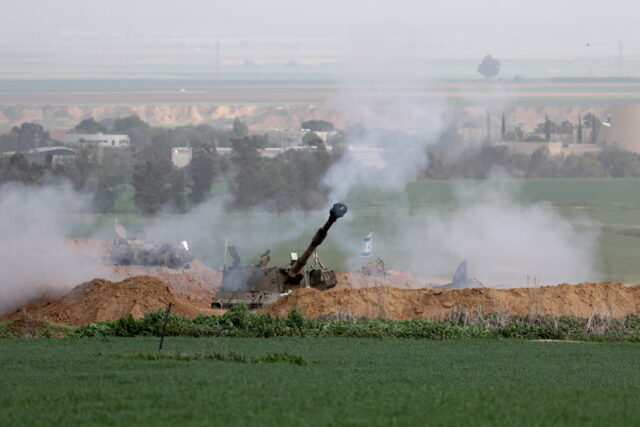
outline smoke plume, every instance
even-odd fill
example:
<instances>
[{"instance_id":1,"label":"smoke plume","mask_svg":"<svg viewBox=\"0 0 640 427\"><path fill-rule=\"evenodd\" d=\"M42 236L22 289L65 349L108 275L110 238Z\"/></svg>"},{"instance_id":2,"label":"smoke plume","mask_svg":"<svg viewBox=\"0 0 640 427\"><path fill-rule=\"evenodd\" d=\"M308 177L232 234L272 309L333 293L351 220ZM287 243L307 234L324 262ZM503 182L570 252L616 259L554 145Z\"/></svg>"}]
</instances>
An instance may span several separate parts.
<instances>
[{"instance_id":1,"label":"smoke plume","mask_svg":"<svg viewBox=\"0 0 640 427\"><path fill-rule=\"evenodd\" d=\"M400 229L400 242L406 246L410 263L418 273L427 277L450 278L457 264L463 260L467 260L470 274L489 286L514 287L594 280L598 276L595 265L597 253L597 233L592 229L579 229L555 212L549 203L540 203L527 205L516 202L514 190L505 185L490 180L485 183L462 186L456 190L457 206L453 211L445 212L430 210L415 213L407 218L406 225Z\"/></svg>"},{"instance_id":2,"label":"smoke plume","mask_svg":"<svg viewBox=\"0 0 640 427\"><path fill-rule=\"evenodd\" d=\"M61 293L85 281L98 277L109 277L110 272L104 265L100 248L85 241L77 241L66 239L73 233L73 228L82 226L86 218L83 214L88 212L89 200L75 192L69 186L55 187L26 187L8 184L0 187L0 254L0 313L5 312L32 298Z\"/></svg>"},{"instance_id":3,"label":"smoke plume","mask_svg":"<svg viewBox=\"0 0 640 427\"><path fill-rule=\"evenodd\" d=\"M366 131L350 139L348 153L332 166L323 181L330 189L330 203L341 200L349 203L349 194L366 189L379 192L381 200L390 200L379 230L374 230L374 253L383 258L390 268L406 268L425 278L450 278L460 262L467 259L470 274L490 286L521 286L592 280L597 278L597 233L591 229L577 228L556 212L550 204L523 204L517 201L517 186L504 184L514 180L492 179L482 183L470 181L458 184L455 193L455 208L411 207L406 192L407 184L416 180L420 171L428 166L427 150L436 144L447 127L455 124L450 121L450 108L442 102L427 101L428 97L413 96L398 90L392 102L384 103L384 107L366 96L347 94L337 97L330 106L339 110L350 112ZM351 233L350 242L342 237L342 244L350 250L349 268L355 269L367 261L359 257L358 242ZM359 213L352 210L350 222L360 224L362 238L369 230L361 225L366 220L355 218ZM460 155L460 147L452 147L449 156ZM474 141L470 141L466 149L475 149ZM396 193L396 197L389 198L389 191Z\"/></svg>"}]
</instances>

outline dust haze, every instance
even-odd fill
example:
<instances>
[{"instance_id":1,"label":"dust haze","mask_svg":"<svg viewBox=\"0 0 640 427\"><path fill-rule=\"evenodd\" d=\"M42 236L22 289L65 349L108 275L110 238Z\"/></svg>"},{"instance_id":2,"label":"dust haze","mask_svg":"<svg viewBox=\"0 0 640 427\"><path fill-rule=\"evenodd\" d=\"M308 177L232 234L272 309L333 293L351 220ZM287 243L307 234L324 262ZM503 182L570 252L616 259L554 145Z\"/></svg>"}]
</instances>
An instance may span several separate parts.
<instances>
[{"instance_id":1,"label":"dust haze","mask_svg":"<svg viewBox=\"0 0 640 427\"><path fill-rule=\"evenodd\" d=\"M419 100L401 84L418 79L427 87L436 80L430 61L477 61L489 52L502 59L504 74L512 78L508 60L617 61L617 45L623 40L628 58L640 54L640 36L635 28L640 7L634 2L603 3L591 0L556 2L541 0L529 6L507 1L398 2L368 1L341 2L330 0L314 6L302 2L242 0L231 3L188 1L172 4L146 0L131 2L115 0L108 3L68 0L56 2L34 1L0 1L0 14L11 18L0 31L0 49L4 79L41 78L64 78L68 75L95 78L136 78L149 75L162 78L212 78L216 65L222 68L223 76L236 78L236 70L259 79L269 79L268 66L313 72L326 71L341 89L325 106L345 116L350 125L359 125L365 130L348 141L346 154L330 168L323 181L329 192L328 205L338 201L349 203L350 195L359 188L399 194L398 204L389 207L384 231L375 234L375 247L388 256L388 265L401 264L422 277L450 277L459 261L468 260L471 275L490 285L519 286L597 280L597 233L571 224L547 204L525 205L517 202L517 190L500 179L462 185L456 190L457 204L452 210L412 209L404 194L406 187L428 164L427 152L451 124L447 101ZM1 245L0 311L44 292L55 292L110 273L97 254L66 240L91 207L87 198L68 187L29 188L7 185L0 187L0 227ZM148 221L143 230L150 240L188 240L197 256L209 259L218 268L224 261L224 241L247 248L241 255L248 261L270 246L313 232L326 219L326 209L303 215L297 212L283 213L278 218L285 231L275 229L272 218L259 210L240 214L225 212L226 200L213 198L180 217L162 216ZM347 231L329 235L342 246L352 270L361 265L359 238L369 230L354 228L358 210L354 209L337 225ZM398 83L398 97L383 105L357 88L362 74L374 75L377 81ZM112 225L105 225L98 235L107 236ZM481 108L498 109L497 105L477 105Z\"/></svg>"},{"instance_id":2,"label":"dust haze","mask_svg":"<svg viewBox=\"0 0 640 427\"><path fill-rule=\"evenodd\" d=\"M335 97L328 105L341 111L366 131L350 139L344 156L332 165L323 181L330 190L329 202L346 201L351 193L364 189L383 198L394 193L393 203L387 203L384 229L373 242L389 267L401 265L420 277L436 279L450 278L460 262L467 260L470 273L487 286L502 287L538 286L567 282L574 283L598 279L598 233L591 227L579 228L557 213L550 204L542 203L525 205L516 200L520 185L503 171L496 170L492 179L482 182L464 181L457 184L455 190L456 206L452 209L412 208L407 197L406 186L417 179L420 171L428 167L427 149L435 147L444 131L452 124L453 107L445 102L427 102L399 94L391 104L380 105L367 97L366 93L350 90ZM349 268L354 271L366 261L360 257L358 244L338 235L342 245L350 248ZM448 147L448 156L453 157L487 143L484 138L475 138L463 147ZM485 111L500 111L499 105L477 105ZM396 79L395 71L386 76L388 82ZM422 74L425 79L430 71L424 68ZM370 230L361 229L362 238ZM404 81L397 78L398 86Z\"/></svg>"},{"instance_id":3,"label":"dust haze","mask_svg":"<svg viewBox=\"0 0 640 427\"><path fill-rule=\"evenodd\" d=\"M212 73L218 48L222 67L240 66L247 59L259 66L280 65L292 62L305 65L349 64L359 55L367 64L403 61L404 68L417 61L478 59L490 51L501 57L532 60L542 58L566 61L616 61L618 43L623 42L629 57L639 54L640 37L635 29L638 4L630 1L605 3L593 0L557 2L542 0L527 5L501 0L474 1L464 0L437 3L412 0L392 2L358 0L346 2L331 0L316 5L288 0L269 1L243 0L231 3L188 0L177 3L114 0L107 3L66 0L55 2L32 0L18 2L0 1L0 14L10 16L0 32L0 54L3 58L3 72L15 78L32 75L64 77L66 72L81 75L134 78L144 74L185 77L190 73ZM375 71L366 67L359 72Z\"/></svg>"},{"instance_id":4,"label":"dust haze","mask_svg":"<svg viewBox=\"0 0 640 427\"><path fill-rule=\"evenodd\" d=\"M68 238L73 231L73 226L82 225L84 215L90 212L90 200L66 186L36 188L7 184L0 187L0 252L0 313L10 309L32 298L47 295L57 295L83 282L98 277L111 278L111 272L104 264L101 252L92 247L76 243Z\"/></svg>"}]
</instances>

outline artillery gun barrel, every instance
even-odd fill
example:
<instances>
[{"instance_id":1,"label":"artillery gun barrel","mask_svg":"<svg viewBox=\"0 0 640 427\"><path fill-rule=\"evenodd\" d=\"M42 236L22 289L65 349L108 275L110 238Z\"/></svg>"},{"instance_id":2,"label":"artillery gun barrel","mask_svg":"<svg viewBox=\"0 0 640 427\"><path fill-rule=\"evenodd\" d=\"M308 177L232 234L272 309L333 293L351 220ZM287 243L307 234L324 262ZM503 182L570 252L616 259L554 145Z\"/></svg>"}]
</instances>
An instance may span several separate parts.
<instances>
[{"instance_id":1,"label":"artillery gun barrel","mask_svg":"<svg viewBox=\"0 0 640 427\"><path fill-rule=\"evenodd\" d=\"M336 203L330 210L330 216L324 225L314 235L311 242L305 251L291 267L286 271L290 277L294 277L300 273L306 264L306 263L315 250L323 241L326 238L328 231L335 221L345 215L347 211L347 206L342 203Z\"/></svg>"}]
</instances>

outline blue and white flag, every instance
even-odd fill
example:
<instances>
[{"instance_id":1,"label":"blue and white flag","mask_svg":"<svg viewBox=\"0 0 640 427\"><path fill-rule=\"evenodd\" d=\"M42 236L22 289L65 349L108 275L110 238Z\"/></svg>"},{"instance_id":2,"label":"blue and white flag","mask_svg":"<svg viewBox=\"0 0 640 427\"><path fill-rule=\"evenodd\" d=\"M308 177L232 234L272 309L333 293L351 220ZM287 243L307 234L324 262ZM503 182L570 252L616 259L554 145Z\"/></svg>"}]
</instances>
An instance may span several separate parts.
<instances>
[{"instance_id":1,"label":"blue and white flag","mask_svg":"<svg viewBox=\"0 0 640 427\"><path fill-rule=\"evenodd\" d=\"M363 257L368 257L372 256L372 239L373 233L369 232L367 236L363 239L364 243L364 247L362 252L361 255Z\"/></svg>"}]
</instances>

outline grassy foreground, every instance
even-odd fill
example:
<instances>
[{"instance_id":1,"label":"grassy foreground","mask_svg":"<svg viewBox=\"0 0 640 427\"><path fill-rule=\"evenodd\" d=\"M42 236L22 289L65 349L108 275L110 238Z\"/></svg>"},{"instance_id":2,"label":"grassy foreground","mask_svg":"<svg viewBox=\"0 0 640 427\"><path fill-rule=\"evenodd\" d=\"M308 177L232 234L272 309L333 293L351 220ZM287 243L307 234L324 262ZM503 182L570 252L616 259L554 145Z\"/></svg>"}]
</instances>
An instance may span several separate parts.
<instances>
[{"instance_id":1,"label":"grassy foreground","mask_svg":"<svg viewBox=\"0 0 640 427\"><path fill-rule=\"evenodd\" d=\"M169 336L176 337L228 337L251 338L296 337L391 338L406 338L436 340L457 339L539 339L621 342L640 342L640 316L631 315L620 318L594 312L588 319L571 316L517 315L496 313L484 315L461 309L454 309L443 319L436 321L421 319L400 320L361 318L335 313L315 319L305 317L294 308L286 317L278 317L251 311L243 305L237 305L222 315L202 315L192 318L172 314L165 325L165 311L148 312L142 318L134 319L131 315L112 321L97 322L76 328L57 325L28 316L7 322L0 322L0 338L76 338Z\"/></svg>"},{"instance_id":2,"label":"grassy foreground","mask_svg":"<svg viewBox=\"0 0 640 427\"><path fill-rule=\"evenodd\" d=\"M0 362L3 386L0 390L0 425L140 424L145 425L557 425L633 425L640 415L637 397L640 390L640 368L637 363L638 343L569 343L498 340L435 341L396 339L306 338L167 338L163 354L204 354L212 352L236 353L265 363L244 363L195 357L154 359L141 356L157 354L157 338L0 339ZM267 362L267 354L284 352L295 355L306 363Z\"/></svg>"}]
</instances>

